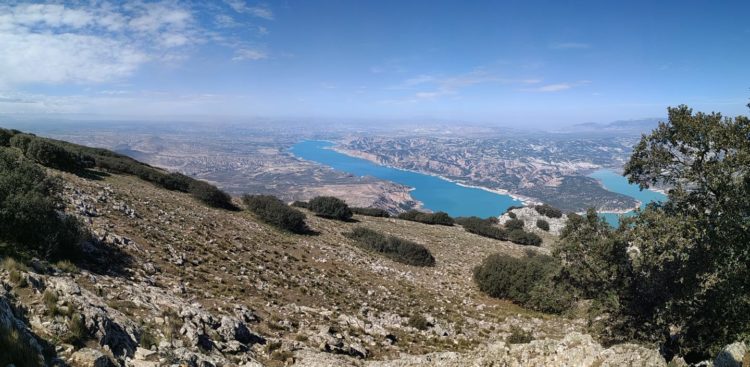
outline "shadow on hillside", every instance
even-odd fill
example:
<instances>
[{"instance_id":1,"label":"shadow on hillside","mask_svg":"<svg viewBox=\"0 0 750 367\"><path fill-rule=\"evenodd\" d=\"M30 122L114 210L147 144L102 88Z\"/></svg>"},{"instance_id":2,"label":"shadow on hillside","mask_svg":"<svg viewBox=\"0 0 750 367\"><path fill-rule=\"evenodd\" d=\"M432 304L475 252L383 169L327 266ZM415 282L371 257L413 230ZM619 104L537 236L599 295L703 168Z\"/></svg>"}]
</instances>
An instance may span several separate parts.
<instances>
[{"instance_id":1,"label":"shadow on hillside","mask_svg":"<svg viewBox=\"0 0 750 367\"><path fill-rule=\"evenodd\" d=\"M133 257L117 245L104 242L98 239L94 238L87 241L83 244L83 253L76 265L95 274L122 277L129 277L132 273L131 268L134 262ZM135 246L133 244L122 246Z\"/></svg>"},{"instance_id":2,"label":"shadow on hillside","mask_svg":"<svg viewBox=\"0 0 750 367\"><path fill-rule=\"evenodd\" d=\"M97 181L100 181L107 177L112 176L108 173L103 171L94 170L90 169L86 169L80 170L70 172L81 178Z\"/></svg>"}]
</instances>

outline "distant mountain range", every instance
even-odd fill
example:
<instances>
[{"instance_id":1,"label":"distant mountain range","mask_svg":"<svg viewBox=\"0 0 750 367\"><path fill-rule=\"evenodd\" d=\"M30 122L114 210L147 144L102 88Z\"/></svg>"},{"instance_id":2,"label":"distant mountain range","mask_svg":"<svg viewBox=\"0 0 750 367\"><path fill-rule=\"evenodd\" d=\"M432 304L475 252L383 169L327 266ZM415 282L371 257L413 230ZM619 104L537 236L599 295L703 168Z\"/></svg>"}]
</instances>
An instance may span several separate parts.
<instances>
[{"instance_id":1,"label":"distant mountain range","mask_svg":"<svg viewBox=\"0 0 750 367\"><path fill-rule=\"evenodd\" d=\"M657 127L659 121L665 121L665 118L646 118L648 119L628 120L623 120L606 123L597 123L591 122L576 124L569 127L564 130L566 132L619 132L638 133L650 131Z\"/></svg>"}]
</instances>

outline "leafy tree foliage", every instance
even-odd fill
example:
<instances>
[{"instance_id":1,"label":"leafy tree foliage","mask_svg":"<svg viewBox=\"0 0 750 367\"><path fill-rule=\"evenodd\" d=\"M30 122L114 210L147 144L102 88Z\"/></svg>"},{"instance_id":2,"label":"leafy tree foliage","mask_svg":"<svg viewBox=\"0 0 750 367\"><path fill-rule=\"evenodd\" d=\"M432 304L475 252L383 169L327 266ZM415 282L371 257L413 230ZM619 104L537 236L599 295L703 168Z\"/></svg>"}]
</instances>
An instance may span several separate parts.
<instances>
[{"instance_id":1,"label":"leafy tree foliage","mask_svg":"<svg viewBox=\"0 0 750 367\"><path fill-rule=\"evenodd\" d=\"M393 236L387 236L372 230L361 227L357 227L350 233L346 235L355 240L359 246L375 252L381 253L392 260L409 265L420 266L433 266L435 263L435 259L428 249L419 244Z\"/></svg>"},{"instance_id":2,"label":"leafy tree foliage","mask_svg":"<svg viewBox=\"0 0 750 367\"><path fill-rule=\"evenodd\" d=\"M549 222L543 219L538 219L536 222L536 227L545 231L549 231L550 229Z\"/></svg>"},{"instance_id":3,"label":"leafy tree foliage","mask_svg":"<svg viewBox=\"0 0 750 367\"><path fill-rule=\"evenodd\" d=\"M61 182L58 178L48 177L44 171L33 163L6 148L0 148L0 241L12 245L11 251L20 256L37 256L52 260L78 257L81 241L85 236L85 232L77 219L58 210L63 205L60 195L62 188Z\"/></svg>"},{"instance_id":4,"label":"leafy tree foliage","mask_svg":"<svg viewBox=\"0 0 750 367\"><path fill-rule=\"evenodd\" d=\"M330 196L320 196L314 198L308 202L308 208L314 212L319 216L338 220L347 221L351 219L353 214L351 210L343 200Z\"/></svg>"},{"instance_id":5,"label":"leafy tree foliage","mask_svg":"<svg viewBox=\"0 0 750 367\"><path fill-rule=\"evenodd\" d=\"M265 222L283 230L302 234L310 231L305 222L305 215L301 212L288 206L276 197L269 195L246 195L241 199L247 208Z\"/></svg>"},{"instance_id":6,"label":"leafy tree foliage","mask_svg":"<svg viewBox=\"0 0 750 367\"><path fill-rule=\"evenodd\" d=\"M550 218L561 218L563 213L562 212L562 211L547 204L543 204L541 205L537 205L533 208L540 214L546 216Z\"/></svg>"},{"instance_id":7,"label":"leafy tree foliage","mask_svg":"<svg viewBox=\"0 0 750 367\"><path fill-rule=\"evenodd\" d=\"M415 210L411 210L404 213L399 214L398 217L400 219L412 221L433 225L439 225L452 226L454 223L454 219L444 212L426 213Z\"/></svg>"},{"instance_id":8,"label":"leafy tree foliage","mask_svg":"<svg viewBox=\"0 0 750 367\"><path fill-rule=\"evenodd\" d=\"M636 320L645 319L650 322L639 327L641 334L667 333L669 325L678 330L678 346L683 353L716 353L721 346L750 335L750 211L750 119L744 116L725 118L718 113L695 113L685 105L669 109L669 123L662 123L649 135L641 138L625 168L628 179L644 188L657 184L670 185L669 200L661 206L652 206L632 221L628 239L639 252L632 261L634 280L631 299L647 301L628 303L627 315Z\"/></svg>"},{"instance_id":9,"label":"leafy tree foliage","mask_svg":"<svg viewBox=\"0 0 750 367\"><path fill-rule=\"evenodd\" d=\"M352 213L366 216L377 217L382 217L387 218L391 216L388 211L378 208L370 208L354 207L350 209L354 212Z\"/></svg>"},{"instance_id":10,"label":"leafy tree foliage","mask_svg":"<svg viewBox=\"0 0 750 367\"><path fill-rule=\"evenodd\" d=\"M189 192L191 196L212 207L231 210L237 209L231 200L231 196L214 186L206 182L197 180L191 180L189 187Z\"/></svg>"}]
</instances>

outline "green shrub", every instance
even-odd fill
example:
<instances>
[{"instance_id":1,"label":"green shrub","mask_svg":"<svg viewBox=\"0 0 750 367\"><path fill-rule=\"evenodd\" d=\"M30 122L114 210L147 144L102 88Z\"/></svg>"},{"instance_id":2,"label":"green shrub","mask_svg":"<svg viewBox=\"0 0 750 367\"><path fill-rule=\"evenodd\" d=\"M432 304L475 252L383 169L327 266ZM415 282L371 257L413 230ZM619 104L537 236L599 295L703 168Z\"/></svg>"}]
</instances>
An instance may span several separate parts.
<instances>
[{"instance_id":1,"label":"green shrub","mask_svg":"<svg viewBox=\"0 0 750 367\"><path fill-rule=\"evenodd\" d=\"M350 220L353 214L351 210L344 201L332 196L318 196L309 201L308 204L309 209L318 215L322 217L346 221Z\"/></svg>"},{"instance_id":2,"label":"green shrub","mask_svg":"<svg viewBox=\"0 0 750 367\"><path fill-rule=\"evenodd\" d=\"M419 330L423 331L429 329L430 325L430 324L425 317L420 314L414 314L409 317L407 324L408 326L413 327Z\"/></svg>"},{"instance_id":3,"label":"green shrub","mask_svg":"<svg viewBox=\"0 0 750 367\"><path fill-rule=\"evenodd\" d=\"M516 213L512 212L508 212L508 216L512 219L517 219L517 217Z\"/></svg>"},{"instance_id":4,"label":"green shrub","mask_svg":"<svg viewBox=\"0 0 750 367\"><path fill-rule=\"evenodd\" d=\"M64 260L57 262L55 265L59 270L65 273L75 274L79 273L79 270L77 266L68 260Z\"/></svg>"},{"instance_id":5,"label":"green shrub","mask_svg":"<svg viewBox=\"0 0 750 367\"><path fill-rule=\"evenodd\" d=\"M544 255L531 255L521 258L517 258L507 255L495 254L489 256L478 266L474 270L474 279L481 291L493 297L506 299L528 307L532 306L532 291L537 287L547 287L549 278L558 268L558 264L552 257Z\"/></svg>"},{"instance_id":6,"label":"green shrub","mask_svg":"<svg viewBox=\"0 0 750 367\"><path fill-rule=\"evenodd\" d=\"M533 208L540 214L546 216L550 218L561 218L563 213L562 212L562 211L558 209L546 204L541 204L543 205L537 205Z\"/></svg>"},{"instance_id":7,"label":"green shrub","mask_svg":"<svg viewBox=\"0 0 750 367\"><path fill-rule=\"evenodd\" d=\"M391 216L387 211L379 208L371 208L353 207L351 209L354 214L375 217L383 217L387 218Z\"/></svg>"},{"instance_id":8,"label":"green shrub","mask_svg":"<svg viewBox=\"0 0 750 367\"><path fill-rule=\"evenodd\" d=\"M10 130L0 128L0 147L6 147L10 145L10 140L15 134Z\"/></svg>"},{"instance_id":9,"label":"green shrub","mask_svg":"<svg viewBox=\"0 0 750 367\"><path fill-rule=\"evenodd\" d=\"M400 219L418 222L433 225L440 225L451 226L454 224L454 220L447 213L443 212L430 213L426 213L415 210L411 210L404 213L399 214L398 217Z\"/></svg>"},{"instance_id":10,"label":"green shrub","mask_svg":"<svg viewBox=\"0 0 750 367\"><path fill-rule=\"evenodd\" d=\"M0 324L0 366L4 366L13 365L17 367L35 367L42 366L39 353L29 344L23 340L22 335L18 330L6 327L5 325Z\"/></svg>"},{"instance_id":11,"label":"green shrub","mask_svg":"<svg viewBox=\"0 0 750 367\"><path fill-rule=\"evenodd\" d=\"M545 231L549 231L550 227L548 222L546 220L542 219L538 219L536 222L536 227Z\"/></svg>"},{"instance_id":12,"label":"green shrub","mask_svg":"<svg viewBox=\"0 0 750 367\"><path fill-rule=\"evenodd\" d=\"M518 229L523 229L525 224L523 220L519 219L511 219L507 221L506 221L504 225L505 229L509 230L510 231Z\"/></svg>"},{"instance_id":13,"label":"green shrub","mask_svg":"<svg viewBox=\"0 0 750 367\"><path fill-rule=\"evenodd\" d=\"M291 205L292 207L296 207L305 209L309 209L309 206L307 202L301 201L294 201Z\"/></svg>"},{"instance_id":14,"label":"green shrub","mask_svg":"<svg viewBox=\"0 0 750 367\"><path fill-rule=\"evenodd\" d=\"M419 244L392 236L387 236L372 230L361 227L356 227L351 233L347 234L347 237L354 239L357 245L366 249L381 253L392 260L409 265L420 266L433 266L435 263L435 259L427 248Z\"/></svg>"},{"instance_id":15,"label":"green shrub","mask_svg":"<svg viewBox=\"0 0 750 367\"><path fill-rule=\"evenodd\" d=\"M9 250L22 257L37 257L49 259L65 259L76 258L80 253L80 242L87 236L81 224L75 217L66 215L57 209L63 205L61 197L62 186L60 178L50 178L40 167L6 148L0 148L0 241L11 244Z\"/></svg>"},{"instance_id":16,"label":"green shrub","mask_svg":"<svg viewBox=\"0 0 750 367\"><path fill-rule=\"evenodd\" d=\"M511 344L525 344L533 341L533 337L531 333L524 330L517 326L512 326L510 331L510 335L506 339L506 343Z\"/></svg>"},{"instance_id":17,"label":"green shrub","mask_svg":"<svg viewBox=\"0 0 750 367\"><path fill-rule=\"evenodd\" d=\"M513 229L508 234L508 239L512 242L523 245L534 246L541 246L542 240L537 234L527 232L522 229Z\"/></svg>"},{"instance_id":18,"label":"green shrub","mask_svg":"<svg viewBox=\"0 0 750 367\"><path fill-rule=\"evenodd\" d=\"M476 217L463 217L456 219L456 223L460 224L467 232L490 238L501 240L506 240L509 239L505 230L494 225L493 222L487 219L483 219Z\"/></svg>"},{"instance_id":19,"label":"green shrub","mask_svg":"<svg viewBox=\"0 0 750 367\"><path fill-rule=\"evenodd\" d=\"M209 206L223 209L234 210L235 206L231 201L231 197L226 193L214 186L206 182L197 180L193 180L189 186L189 191L192 196Z\"/></svg>"},{"instance_id":20,"label":"green shrub","mask_svg":"<svg viewBox=\"0 0 750 367\"><path fill-rule=\"evenodd\" d=\"M64 342L78 346L82 346L89 337L89 332L86 326L82 315L76 313L72 315L68 322L68 329L66 334L61 338Z\"/></svg>"},{"instance_id":21,"label":"green shrub","mask_svg":"<svg viewBox=\"0 0 750 367\"><path fill-rule=\"evenodd\" d=\"M305 215L300 211L290 207L276 197L269 195L245 195L242 200L249 210L259 217L263 221L280 229L296 233L306 233L310 231L305 222Z\"/></svg>"}]
</instances>

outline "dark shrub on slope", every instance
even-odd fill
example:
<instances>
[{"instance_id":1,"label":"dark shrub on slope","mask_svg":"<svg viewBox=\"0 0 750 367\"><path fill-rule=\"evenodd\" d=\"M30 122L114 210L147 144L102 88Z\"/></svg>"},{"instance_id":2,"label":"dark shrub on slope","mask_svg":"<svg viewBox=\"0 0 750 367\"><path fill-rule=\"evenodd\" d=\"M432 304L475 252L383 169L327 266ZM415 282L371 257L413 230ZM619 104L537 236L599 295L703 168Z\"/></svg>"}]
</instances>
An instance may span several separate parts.
<instances>
[{"instance_id":1,"label":"dark shrub on slope","mask_svg":"<svg viewBox=\"0 0 750 367\"><path fill-rule=\"evenodd\" d=\"M460 224L467 232L490 238L501 240L508 240L507 232L503 229L493 225L493 221L486 219L482 219L478 217L463 217L456 219L456 223Z\"/></svg>"},{"instance_id":2,"label":"dark shrub on slope","mask_svg":"<svg viewBox=\"0 0 750 367\"><path fill-rule=\"evenodd\" d=\"M520 219L511 219L507 221L506 221L504 225L505 228L510 231L518 229L523 229L524 227L524 221Z\"/></svg>"},{"instance_id":3,"label":"dark shrub on slope","mask_svg":"<svg viewBox=\"0 0 750 367\"><path fill-rule=\"evenodd\" d=\"M385 210L377 208L371 208L353 207L351 209L354 214L365 215L363 216L379 217L383 217L387 218L391 215Z\"/></svg>"},{"instance_id":4,"label":"dark shrub on slope","mask_svg":"<svg viewBox=\"0 0 750 367\"><path fill-rule=\"evenodd\" d=\"M537 234L527 232L522 229L514 229L508 233L508 239L512 242L517 244L533 246L538 246L542 244L542 240Z\"/></svg>"},{"instance_id":5,"label":"dark shrub on slope","mask_svg":"<svg viewBox=\"0 0 750 367\"><path fill-rule=\"evenodd\" d=\"M195 198L212 207L231 210L237 209L231 201L231 197L226 193L214 186L203 181L193 180L190 184L189 189L189 193Z\"/></svg>"},{"instance_id":6,"label":"dark shrub on slope","mask_svg":"<svg viewBox=\"0 0 750 367\"><path fill-rule=\"evenodd\" d=\"M562 211L558 209L546 204L541 204L543 205L537 205L533 208L540 214L546 216L550 218L561 218L563 213L562 212Z\"/></svg>"},{"instance_id":7,"label":"dark shrub on slope","mask_svg":"<svg viewBox=\"0 0 750 367\"><path fill-rule=\"evenodd\" d=\"M269 195L245 195L242 200L249 210L259 217L263 221L280 229L296 233L307 233L309 230L305 222L305 215L301 212L288 206L276 197Z\"/></svg>"},{"instance_id":8,"label":"dark shrub on slope","mask_svg":"<svg viewBox=\"0 0 750 367\"><path fill-rule=\"evenodd\" d=\"M380 253L393 260L399 262L409 265L420 266L433 266L435 263L435 259L427 248L419 244L392 236L387 236L372 230L362 227L358 227L346 236L355 240L357 245L366 249Z\"/></svg>"},{"instance_id":9,"label":"dark shrub on slope","mask_svg":"<svg viewBox=\"0 0 750 367\"><path fill-rule=\"evenodd\" d=\"M554 258L544 255L531 255L520 258L499 254L489 255L479 266L474 269L474 279L481 291L493 297L507 299L519 304L527 306L531 305L533 290L539 286L546 286L548 277L553 274L558 267Z\"/></svg>"},{"instance_id":10,"label":"dark shrub on slope","mask_svg":"<svg viewBox=\"0 0 750 367\"><path fill-rule=\"evenodd\" d=\"M309 209L317 214L318 216L345 221L350 220L352 216L352 211L344 201L335 197L329 196L319 196L310 200L307 205Z\"/></svg>"},{"instance_id":11,"label":"dark shrub on slope","mask_svg":"<svg viewBox=\"0 0 750 367\"><path fill-rule=\"evenodd\" d=\"M22 256L35 256L51 259L75 258L79 253L79 245L86 234L77 219L58 210L62 205L60 194L62 190L61 181L57 178L48 177L43 169L12 151L4 148L0 148L0 241L12 245L10 251Z\"/></svg>"},{"instance_id":12,"label":"dark shrub on slope","mask_svg":"<svg viewBox=\"0 0 750 367\"><path fill-rule=\"evenodd\" d=\"M536 226L540 229L544 230L545 231L549 231L550 227L548 222L547 221L542 219L538 219L536 222Z\"/></svg>"},{"instance_id":13,"label":"dark shrub on slope","mask_svg":"<svg viewBox=\"0 0 750 367\"><path fill-rule=\"evenodd\" d=\"M430 213L426 213L415 210L411 210L404 213L399 214L398 217L400 219L418 222L433 225L442 225L451 226L454 224L454 220L447 213L443 212Z\"/></svg>"}]
</instances>

